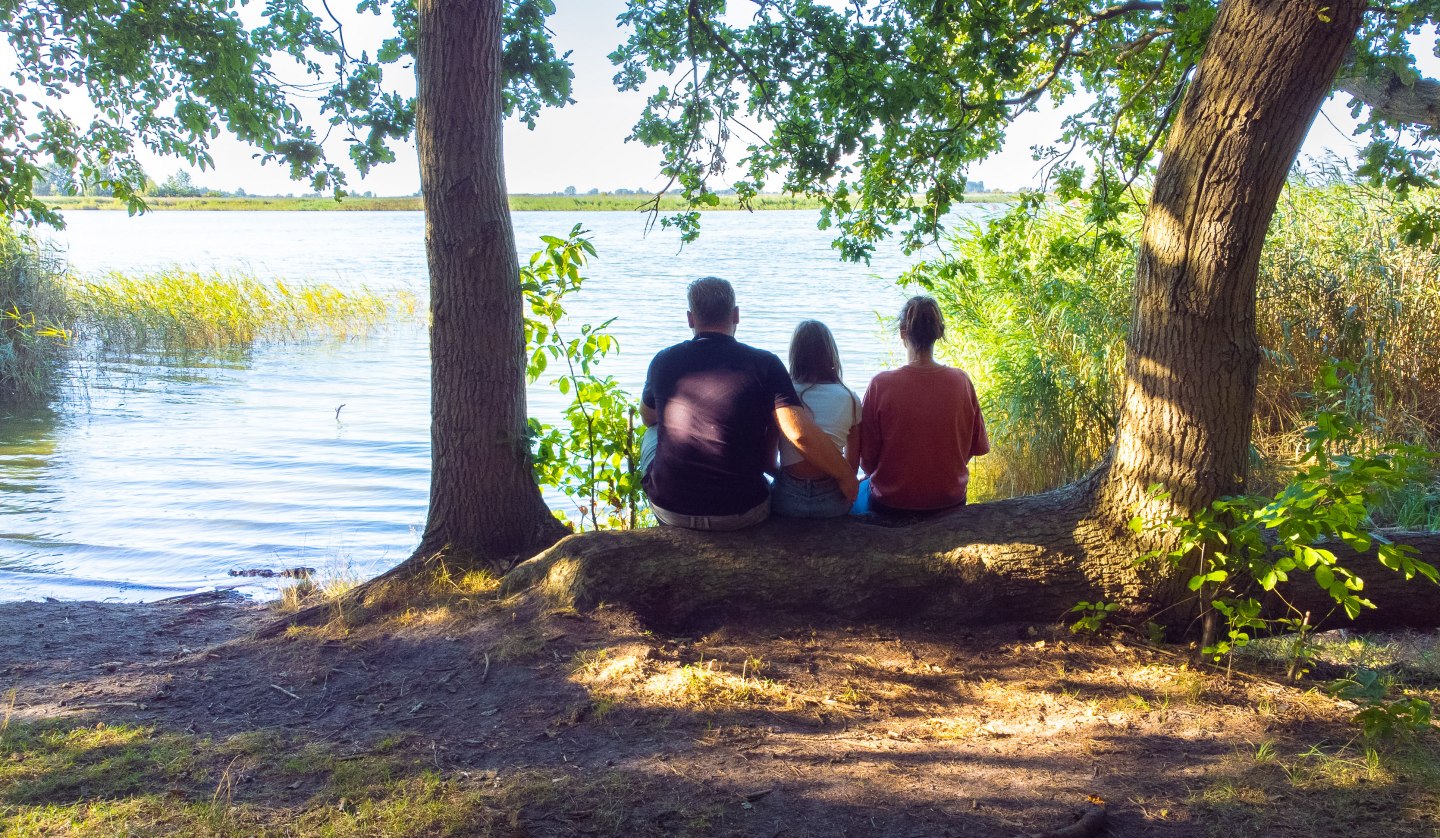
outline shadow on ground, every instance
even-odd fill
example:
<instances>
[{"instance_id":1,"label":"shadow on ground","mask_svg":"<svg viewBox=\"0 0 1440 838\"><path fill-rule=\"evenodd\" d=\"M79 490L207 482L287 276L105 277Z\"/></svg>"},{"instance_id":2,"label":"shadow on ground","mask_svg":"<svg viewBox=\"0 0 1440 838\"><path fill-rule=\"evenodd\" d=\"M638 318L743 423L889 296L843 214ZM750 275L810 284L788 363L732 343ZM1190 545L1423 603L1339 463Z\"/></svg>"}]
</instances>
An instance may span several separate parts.
<instances>
[{"instance_id":1,"label":"shadow on ground","mask_svg":"<svg viewBox=\"0 0 1440 838\"><path fill-rule=\"evenodd\" d=\"M747 621L695 636L656 636L622 613L536 614L523 604L460 598L405 611L364 627L333 623L266 642L244 638L271 615L262 607L205 596L149 606L58 603L0 605L0 685L8 708L0 738L0 827L9 834L475 835L1015 836L1065 827L1091 795L1108 802L1111 835L1349 835L1384 826L1387 835L1434 835L1437 824L1436 747L1427 737L1372 749L1358 739L1347 710L1314 691L1255 678L1199 673L1161 651L1104 642L1077 642L1061 632L1015 625L961 633L909 626Z\"/></svg>"}]
</instances>

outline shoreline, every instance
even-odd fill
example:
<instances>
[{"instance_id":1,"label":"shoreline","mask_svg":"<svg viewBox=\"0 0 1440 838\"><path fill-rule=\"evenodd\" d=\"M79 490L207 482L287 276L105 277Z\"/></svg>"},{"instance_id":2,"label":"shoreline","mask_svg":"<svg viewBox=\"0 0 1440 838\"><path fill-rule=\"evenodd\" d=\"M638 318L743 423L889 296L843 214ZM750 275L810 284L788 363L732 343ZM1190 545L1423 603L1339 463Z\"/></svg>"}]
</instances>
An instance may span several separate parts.
<instances>
[{"instance_id":1,"label":"shoreline","mask_svg":"<svg viewBox=\"0 0 1440 838\"><path fill-rule=\"evenodd\" d=\"M265 211L392 212L419 211L423 209L421 196L364 197L348 196L339 201L327 196L295 197L263 196L216 196L212 197L158 197L147 199L147 211ZM651 195L601 193L593 195L557 195L511 194L509 200L511 212L579 211L630 212L650 211ZM49 206L62 211L129 211L125 203L112 198L85 196L48 196L41 199ZM760 195L752 203L749 211L798 210L818 210L821 205L817 199L782 195ZM979 204L1012 203L1020 198L1018 193L973 193L965 196L964 203ZM733 196L721 196L720 203L712 207L695 208L701 212L729 212L744 211ZM680 196L666 196L660 201L659 212L676 212L688 209Z\"/></svg>"}]
</instances>

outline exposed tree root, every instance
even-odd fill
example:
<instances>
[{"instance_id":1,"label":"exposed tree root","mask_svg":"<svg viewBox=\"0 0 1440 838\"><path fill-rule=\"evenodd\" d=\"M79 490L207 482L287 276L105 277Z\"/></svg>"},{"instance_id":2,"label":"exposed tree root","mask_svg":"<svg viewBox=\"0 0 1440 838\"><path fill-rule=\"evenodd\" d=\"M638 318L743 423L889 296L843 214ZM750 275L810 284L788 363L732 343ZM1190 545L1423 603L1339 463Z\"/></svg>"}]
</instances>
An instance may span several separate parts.
<instances>
[{"instance_id":1,"label":"exposed tree root","mask_svg":"<svg viewBox=\"0 0 1440 838\"><path fill-rule=\"evenodd\" d=\"M1105 826L1107 819L1107 810L1103 803L1088 802L1076 822L1068 826L1039 834L1036 838L1091 838L1099 833Z\"/></svg>"}]
</instances>

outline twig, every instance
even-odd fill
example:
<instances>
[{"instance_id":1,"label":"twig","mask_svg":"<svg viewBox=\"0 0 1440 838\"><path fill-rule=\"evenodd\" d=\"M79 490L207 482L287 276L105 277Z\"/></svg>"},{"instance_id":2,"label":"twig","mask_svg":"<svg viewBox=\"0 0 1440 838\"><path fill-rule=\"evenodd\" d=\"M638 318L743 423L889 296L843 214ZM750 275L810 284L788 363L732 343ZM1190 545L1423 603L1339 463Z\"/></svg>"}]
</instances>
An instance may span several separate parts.
<instances>
[{"instance_id":1,"label":"twig","mask_svg":"<svg viewBox=\"0 0 1440 838\"><path fill-rule=\"evenodd\" d=\"M286 695L295 700L300 700L301 697L287 689L275 684L271 684L270 687Z\"/></svg>"}]
</instances>

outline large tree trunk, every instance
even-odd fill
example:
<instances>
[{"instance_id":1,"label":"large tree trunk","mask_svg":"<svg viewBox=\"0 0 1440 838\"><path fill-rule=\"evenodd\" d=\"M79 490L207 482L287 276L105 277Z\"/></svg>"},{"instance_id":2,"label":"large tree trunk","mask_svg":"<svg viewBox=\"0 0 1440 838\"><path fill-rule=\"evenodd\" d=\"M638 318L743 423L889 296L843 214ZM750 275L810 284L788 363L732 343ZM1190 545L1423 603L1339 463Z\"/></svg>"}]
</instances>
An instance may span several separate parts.
<instances>
[{"instance_id":1,"label":"large tree trunk","mask_svg":"<svg viewBox=\"0 0 1440 838\"><path fill-rule=\"evenodd\" d=\"M1259 358L1255 321L1255 285L1262 244L1281 189L1305 136L1358 29L1365 2L1340 0L1325 7L1279 0L1227 0L1222 3L1204 53L1170 135L1148 207L1139 254L1122 407L1114 453L1102 496L1112 518L1128 518L1142 508L1153 517L1192 514L1218 497L1244 490ZM1167 503L1147 501L1148 487L1158 484L1171 494Z\"/></svg>"},{"instance_id":2,"label":"large tree trunk","mask_svg":"<svg viewBox=\"0 0 1440 838\"><path fill-rule=\"evenodd\" d=\"M1138 610L1183 620L1186 609L1174 609L1185 573L1170 573L1157 561L1137 570L1135 560L1144 550L1125 526L1136 513L1155 519L1193 512L1244 487L1259 353L1255 327L1255 282L1263 239L1286 175L1358 29L1364 2L1337 0L1327 7L1273 0L1225 0L1166 147L1143 232L1121 418L1113 451L1088 478L1054 493L970 507L926 524L896 530L852 522L774 522L744 534L697 534L672 530L588 534L569 538L509 573L504 584L507 594L532 589L557 602L580 607L617 602L661 622L681 621L710 607L809 610L849 615L928 614L966 622L1060 619L1079 600L1126 601ZM1440 617L1433 588L1397 584L1395 575L1353 556L1382 607L1373 619L1432 624ZM1420 535L1412 540L1435 558L1440 538ZM1168 501L1150 498L1153 483L1169 492Z\"/></svg>"},{"instance_id":3,"label":"large tree trunk","mask_svg":"<svg viewBox=\"0 0 1440 838\"><path fill-rule=\"evenodd\" d=\"M426 224L426 249L431 280L432 450L431 496L426 528L413 562L446 550L454 561L506 566L555 542L565 532L547 508L533 478L528 444L521 292L502 156L502 0L462 2L420 0L417 54L417 140Z\"/></svg>"}]
</instances>

